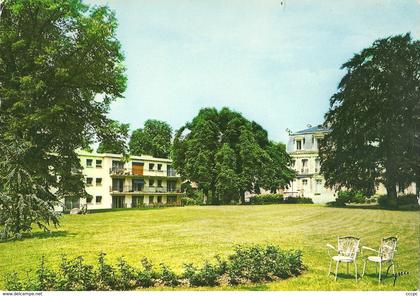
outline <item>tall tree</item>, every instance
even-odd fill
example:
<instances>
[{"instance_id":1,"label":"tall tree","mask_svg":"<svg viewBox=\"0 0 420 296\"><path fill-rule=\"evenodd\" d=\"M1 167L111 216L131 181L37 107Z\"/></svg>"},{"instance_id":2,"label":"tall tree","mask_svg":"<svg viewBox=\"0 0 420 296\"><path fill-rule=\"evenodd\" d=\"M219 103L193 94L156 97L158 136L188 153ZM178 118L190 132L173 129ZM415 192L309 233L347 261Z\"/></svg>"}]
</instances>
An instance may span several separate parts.
<instances>
[{"instance_id":1,"label":"tall tree","mask_svg":"<svg viewBox=\"0 0 420 296\"><path fill-rule=\"evenodd\" d=\"M326 136L320 151L322 170L326 178L327 185L363 190L369 194L374 193L374 186L380 183L384 184L390 197L396 198L396 184L403 188L418 177L420 161L418 145L420 128L420 42L411 38L410 34L406 34L377 40L368 48L357 54L342 66L347 72L339 84L338 92L331 97L330 104L330 109L325 116L325 123L332 131Z\"/></svg>"},{"instance_id":2,"label":"tall tree","mask_svg":"<svg viewBox=\"0 0 420 296\"><path fill-rule=\"evenodd\" d=\"M134 155L138 155L145 154L152 155L155 157L168 158L170 153L172 138L172 129L169 124L163 121L149 119L145 123L143 129L138 129L133 132L130 139L129 144L130 153Z\"/></svg>"},{"instance_id":3,"label":"tall tree","mask_svg":"<svg viewBox=\"0 0 420 296\"><path fill-rule=\"evenodd\" d=\"M129 128L129 124L120 123L117 121L113 120L109 122L106 128L114 134L116 135L116 138L106 138L101 141L97 149L97 153L107 153L122 154L126 154L127 150L126 143L128 138Z\"/></svg>"},{"instance_id":4,"label":"tall tree","mask_svg":"<svg viewBox=\"0 0 420 296\"><path fill-rule=\"evenodd\" d=\"M96 136L101 140L115 138L114 132L104 128L110 123L107 114L111 102L122 95L126 85L125 69L122 65L123 57L116 35L117 22L113 13L106 7L98 6L90 8L78 0L5 0L0 19L0 154L2 158L0 169L1 196L0 201L0 224L5 237L24 231L30 231L32 223L38 223L45 226L51 223L55 225L58 221L53 214L54 208L62 198L70 196L84 196L83 177L74 173L80 169L80 163L75 150L89 145ZM10 147L21 147L21 149L10 149Z\"/></svg>"},{"instance_id":5,"label":"tall tree","mask_svg":"<svg viewBox=\"0 0 420 296\"><path fill-rule=\"evenodd\" d=\"M279 185L276 189L286 186L293 177L293 172L287 166L289 159L281 153L287 152L281 151L280 157L276 155L270 156L275 151L267 137L267 132L259 125L246 119L239 113L223 108L219 112L214 108L205 108L190 122L177 131L174 141L172 157L176 168L183 178L196 182L205 195L209 197L209 202L216 204L230 202L231 200L244 202L245 192L259 192L260 188L274 190L275 185Z\"/></svg>"}]
</instances>

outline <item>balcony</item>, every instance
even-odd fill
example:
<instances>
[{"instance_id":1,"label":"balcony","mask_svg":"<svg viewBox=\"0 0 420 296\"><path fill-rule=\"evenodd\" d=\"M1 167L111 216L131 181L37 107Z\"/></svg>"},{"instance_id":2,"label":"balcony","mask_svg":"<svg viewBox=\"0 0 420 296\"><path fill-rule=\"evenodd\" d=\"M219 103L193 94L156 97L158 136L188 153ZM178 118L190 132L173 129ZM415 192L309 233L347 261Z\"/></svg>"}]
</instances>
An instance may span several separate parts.
<instances>
[{"instance_id":1,"label":"balcony","mask_svg":"<svg viewBox=\"0 0 420 296\"><path fill-rule=\"evenodd\" d=\"M170 177L177 177L177 173L175 169L168 169L167 172L167 176Z\"/></svg>"},{"instance_id":2,"label":"balcony","mask_svg":"<svg viewBox=\"0 0 420 296\"><path fill-rule=\"evenodd\" d=\"M182 193L181 189L179 188L175 188L153 187L145 187L147 188L141 187L131 186L113 187L111 185L109 189L112 194L143 194L160 193L164 193L162 194L169 193L178 194Z\"/></svg>"}]
</instances>

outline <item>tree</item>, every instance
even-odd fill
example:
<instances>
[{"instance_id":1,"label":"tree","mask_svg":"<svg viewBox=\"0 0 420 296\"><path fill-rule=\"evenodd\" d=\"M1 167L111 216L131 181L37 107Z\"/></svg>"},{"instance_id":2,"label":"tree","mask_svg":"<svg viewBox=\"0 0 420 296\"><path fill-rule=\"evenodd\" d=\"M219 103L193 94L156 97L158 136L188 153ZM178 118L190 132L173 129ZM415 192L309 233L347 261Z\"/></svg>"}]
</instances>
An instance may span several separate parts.
<instances>
[{"instance_id":1,"label":"tree","mask_svg":"<svg viewBox=\"0 0 420 296\"><path fill-rule=\"evenodd\" d=\"M163 121L149 119L145 123L143 129L138 129L133 132L130 139L129 144L130 153L134 155L139 155L144 154L151 155L155 157L168 158L170 153L172 138L172 129L169 124Z\"/></svg>"},{"instance_id":2,"label":"tree","mask_svg":"<svg viewBox=\"0 0 420 296\"><path fill-rule=\"evenodd\" d=\"M223 108L219 112L214 108L205 108L200 110L197 116L178 130L175 136L172 155L174 165L183 178L195 182L208 198L209 202L214 204L244 201L246 191L259 193L260 188L271 190L286 186L293 178L293 171L287 167L289 161L283 145L277 151L282 154L269 156L275 152L274 145L268 140L266 131L259 125L246 119L239 113ZM280 187L274 188L277 184Z\"/></svg>"},{"instance_id":3,"label":"tree","mask_svg":"<svg viewBox=\"0 0 420 296\"><path fill-rule=\"evenodd\" d=\"M331 97L330 104L330 110L326 113L324 125L330 128L331 132L326 136L320 150L321 168L326 180L327 185L361 190L368 194L372 194L376 185L383 183L387 190L388 195L393 198L397 197L396 184L404 188L411 182L418 180L420 162L418 145L420 128L420 42L411 39L410 33L378 40L370 47L357 54L342 66L347 72L340 82L338 92Z\"/></svg>"},{"instance_id":4,"label":"tree","mask_svg":"<svg viewBox=\"0 0 420 296\"><path fill-rule=\"evenodd\" d=\"M239 181L239 177L236 173L237 162L235 154L233 149L225 142L215 155L216 166L215 167L216 178L215 189L217 200L219 200L226 204L232 201L238 201L239 197L240 186Z\"/></svg>"},{"instance_id":5,"label":"tree","mask_svg":"<svg viewBox=\"0 0 420 296\"><path fill-rule=\"evenodd\" d=\"M113 131L105 128L111 122L107 117L110 103L123 94L127 82L122 64L123 58L116 35L117 22L114 14L106 7L101 6L90 8L77 0L5 0L3 4L3 8L0 20L0 154L2 158L0 173L1 194L0 203L0 221L4 238L23 231L30 231L32 223L46 226L50 223L57 225L58 221L54 214L54 208L63 198L71 196L84 197L83 176L77 173L81 168L75 149L88 146L96 137L101 140L117 138Z\"/></svg>"},{"instance_id":6,"label":"tree","mask_svg":"<svg viewBox=\"0 0 420 296\"><path fill-rule=\"evenodd\" d=\"M112 133L116 135L116 138L105 138L99 145L97 149L97 153L107 153L122 154L126 154L127 150L126 143L128 138L129 128L129 124L124 124L117 121L111 120L106 128L113 132Z\"/></svg>"}]
</instances>

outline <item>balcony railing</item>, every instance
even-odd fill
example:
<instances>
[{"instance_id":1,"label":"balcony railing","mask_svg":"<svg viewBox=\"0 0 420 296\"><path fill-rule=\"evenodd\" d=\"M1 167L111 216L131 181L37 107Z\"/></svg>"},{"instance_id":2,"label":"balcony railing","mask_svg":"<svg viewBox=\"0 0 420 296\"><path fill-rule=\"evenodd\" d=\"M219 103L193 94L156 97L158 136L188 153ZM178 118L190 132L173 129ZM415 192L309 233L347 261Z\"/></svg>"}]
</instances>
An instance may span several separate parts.
<instances>
[{"instance_id":1,"label":"balcony railing","mask_svg":"<svg viewBox=\"0 0 420 296\"><path fill-rule=\"evenodd\" d=\"M146 188L142 187L128 186L118 187L114 187L110 186L110 192L113 193L138 193L142 194L153 193L182 193L181 189L179 188L174 188L154 187L148 187Z\"/></svg>"},{"instance_id":2,"label":"balcony railing","mask_svg":"<svg viewBox=\"0 0 420 296\"><path fill-rule=\"evenodd\" d=\"M177 173L175 169L168 169L167 172L167 176L170 177L176 177L177 175Z\"/></svg>"},{"instance_id":3,"label":"balcony railing","mask_svg":"<svg viewBox=\"0 0 420 296\"><path fill-rule=\"evenodd\" d=\"M301 168L301 173L308 174L309 172L309 168Z\"/></svg>"},{"instance_id":4,"label":"balcony railing","mask_svg":"<svg viewBox=\"0 0 420 296\"><path fill-rule=\"evenodd\" d=\"M178 177L177 172L174 170L167 170L165 175L165 171L161 170L151 169L143 169L139 174L137 170L134 170L130 167L126 168L110 168L109 171L110 175L117 176L143 176L141 175L150 176L157 176L166 177L164 176L173 177Z\"/></svg>"}]
</instances>

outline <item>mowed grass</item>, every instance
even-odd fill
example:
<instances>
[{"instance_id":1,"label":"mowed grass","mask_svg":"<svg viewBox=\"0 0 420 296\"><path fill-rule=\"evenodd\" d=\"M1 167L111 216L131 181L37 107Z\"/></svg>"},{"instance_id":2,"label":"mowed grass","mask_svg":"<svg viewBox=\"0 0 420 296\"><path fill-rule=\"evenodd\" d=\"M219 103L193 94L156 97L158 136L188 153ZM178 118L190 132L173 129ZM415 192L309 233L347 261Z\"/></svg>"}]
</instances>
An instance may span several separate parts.
<instances>
[{"instance_id":1,"label":"mowed grass","mask_svg":"<svg viewBox=\"0 0 420 296\"><path fill-rule=\"evenodd\" d=\"M319 205L267 205L263 206L218 206L167 208L144 210L138 209L82 215L65 215L61 221L61 226L49 236L37 231L34 236L23 240L0 243L0 278L9 272L17 271L21 274L38 265L41 256L45 255L49 265L57 266L60 260L60 254L66 254L70 256L83 256L92 264L101 250L107 253L108 262L116 263L118 257L123 256L129 263L138 266L141 257L148 257L157 265L162 261L178 272L182 271L183 263L192 262L198 264L219 254L226 256L231 253L236 244L276 244L285 249L301 249L303 253L303 261L309 269L303 275L285 280L259 285L233 287L197 288L203 290L218 289L277 290L417 290L419 283L419 212L388 211L375 209L331 208ZM346 274L345 264L341 265L339 277L336 283L332 276L327 276L329 259L325 245L329 243L335 244L338 235L352 235L361 237L361 244L377 248L383 236L398 235L397 271L410 271L409 275L399 278L394 288L392 278L386 279L382 284L378 285L374 265L369 265L367 275L356 284L351 266L350 275ZM361 273L362 262L359 258L358 266ZM4 287L2 278L0 284L0 290Z\"/></svg>"}]
</instances>

